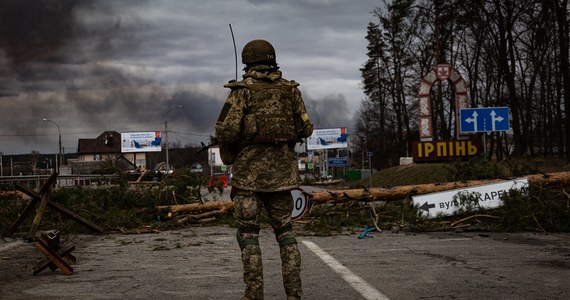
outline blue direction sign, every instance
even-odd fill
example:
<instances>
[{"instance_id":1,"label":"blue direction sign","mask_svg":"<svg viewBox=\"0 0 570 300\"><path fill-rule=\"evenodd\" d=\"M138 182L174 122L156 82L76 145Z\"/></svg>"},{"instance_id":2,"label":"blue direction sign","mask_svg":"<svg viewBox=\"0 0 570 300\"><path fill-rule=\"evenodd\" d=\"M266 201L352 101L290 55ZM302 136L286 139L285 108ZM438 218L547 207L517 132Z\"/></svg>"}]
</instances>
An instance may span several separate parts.
<instances>
[{"instance_id":1,"label":"blue direction sign","mask_svg":"<svg viewBox=\"0 0 570 300\"><path fill-rule=\"evenodd\" d=\"M506 131L510 130L509 121L509 107L481 107L479 108L464 108L460 109L460 132L463 133L491 132L498 131Z\"/></svg>"},{"instance_id":2,"label":"blue direction sign","mask_svg":"<svg viewBox=\"0 0 570 300\"><path fill-rule=\"evenodd\" d=\"M348 161L347 157L332 157L334 158L329 157L328 159L328 163L329 167L344 167L348 166Z\"/></svg>"}]
</instances>

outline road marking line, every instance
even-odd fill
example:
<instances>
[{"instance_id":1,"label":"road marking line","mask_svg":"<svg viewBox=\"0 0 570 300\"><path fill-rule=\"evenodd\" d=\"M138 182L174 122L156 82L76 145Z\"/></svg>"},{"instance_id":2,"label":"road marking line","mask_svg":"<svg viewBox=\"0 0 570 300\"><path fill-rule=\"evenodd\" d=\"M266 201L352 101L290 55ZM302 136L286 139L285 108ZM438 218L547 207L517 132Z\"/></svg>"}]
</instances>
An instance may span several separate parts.
<instances>
[{"instance_id":1,"label":"road marking line","mask_svg":"<svg viewBox=\"0 0 570 300\"><path fill-rule=\"evenodd\" d=\"M338 274L358 292L367 300L390 300L388 297L376 289L360 277L356 275L338 261L333 257L328 254L328 253L312 242L303 240L302 242L314 253L320 258L334 271Z\"/></svg>"}]
</instances>

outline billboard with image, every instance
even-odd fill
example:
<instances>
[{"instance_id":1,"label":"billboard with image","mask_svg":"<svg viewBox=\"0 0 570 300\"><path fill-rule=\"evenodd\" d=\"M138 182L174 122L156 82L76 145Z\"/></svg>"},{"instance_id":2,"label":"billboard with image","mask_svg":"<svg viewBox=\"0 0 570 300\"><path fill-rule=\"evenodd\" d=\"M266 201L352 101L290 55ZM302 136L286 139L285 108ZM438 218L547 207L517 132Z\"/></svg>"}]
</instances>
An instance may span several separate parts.
<instances>
[{"instance_id":1,"label":"billboard with image","mask_svg":"<svg viewBox=\"0 0 570 300\"><path fill-rule=\"evenodd\" d=\"M310 150L331 149L344 148L348 148L347 140L347 136L348 138L346 127L341 128L321 129L315 129L312 134L307 140L307 149Z\"/></svg>"},{"instance_id":2,"label":"billboard with image","mask_svg":"<svg viewBox=\"0 0 570 300\"><path fill-rule=\"evenodd\" d=\"M155 131L153 132L133 132L121 133L121 153L146 152L161 152L161 131Z\"/></svg>"}]
</instances>

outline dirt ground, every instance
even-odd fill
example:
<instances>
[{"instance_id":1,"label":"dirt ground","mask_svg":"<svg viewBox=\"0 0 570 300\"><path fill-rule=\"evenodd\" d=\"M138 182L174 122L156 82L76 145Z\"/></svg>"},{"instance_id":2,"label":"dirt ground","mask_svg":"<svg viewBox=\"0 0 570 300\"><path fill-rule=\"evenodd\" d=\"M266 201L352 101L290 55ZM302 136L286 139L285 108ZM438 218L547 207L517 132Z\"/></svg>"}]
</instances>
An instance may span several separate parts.
<instances>
[{"instance_id":1,"label":"dirt ground","mask_svg":"<svg viewBox=\"0 0 570 300\"><path fill-rule=\"evenodd\" d=\"M234 238L235 230L227 227L192 227L181 230L152 233L130 234L83 235L62 237L62 244L68 241L76 245L76 249L72 253L77 259L72 275L64 275L60 270L52 271L47 269L33 277L32 269L44 256L32 244L19 240L8 239L0 243L0 299L109 299L158 298L165 299L182 297L192 295L192 299L225 299L238 298L242 292L241 275L241 265L239 261L239 250Z\"/></svg>"},{"instance_id":2,"label":"dirt ground","mask_svg":"<svg viewBox=\"0 0 570 300\"><path fill-rule=\"evenodd\" d=\"M359 239L354 231L325 237L298 235L299 246L303 259L303 271L304 299L550 299L570 299L570 234L451 232L416 233L396 232L372 233L369 238ZM46 269L34 277L31 270L45 256L32 244L16 238L0 238L0 299L152 299L240 299L244 288L239 250L235 237L236 229L225 226L190 226L182 229L147 233L112 233L100 235L62 235L62 243L69 242L76 246L73 255L77 258L72 275L65 275L60 271ZM264 227L261 232L260 242L263 253L266 299L285 299L281 282L279 250L270 228ZM309 244L315 244L339 262L341 267L327 265L323 257L309 248ZM363 282L386 294L385 298L373 296L360 290ZM362 282L350 282L355 278L361 278ZM225 192L220 199L230 197Z\"/></svg>"},{"instance_id":3,"label":"dirt ground","mask_svg":"<svg viewBox=\"0 0 570 300\"><path fill-rule=\"evenodd\" d=\"M441 233L370 233L370 238L359 239L357 234L347 233L327 237L298 236L303 262L304 299L546 299L570 299L570 234L564 234L439 232ZM224 226L199 226L155 233L61 236L77 246L73 253L77 258L73 274L69 275L47 269L35 276L31 275L33 266L44 257L32 244L18 239L0 239L0 299L239 299L243 292L240 255L235 238L235 229ZM262 228L260 240L263 253L266 299L285 299L281 283L280 264L277 244L269 228ZM310 244L315 244L341 264L332 267L322 256L310 248ZM363 282L383 293L387 298L374 296L362 290Z\"/></svg>"}]
</instances>

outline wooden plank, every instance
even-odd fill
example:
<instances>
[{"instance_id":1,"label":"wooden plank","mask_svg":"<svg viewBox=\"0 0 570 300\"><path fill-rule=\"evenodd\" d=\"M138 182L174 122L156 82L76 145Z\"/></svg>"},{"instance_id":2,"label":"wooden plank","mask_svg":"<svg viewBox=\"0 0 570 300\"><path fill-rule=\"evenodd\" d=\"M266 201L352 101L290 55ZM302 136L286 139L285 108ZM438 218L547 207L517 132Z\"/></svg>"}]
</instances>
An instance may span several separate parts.
<instances>
[{"instance_id":1,"label":"wooden plank","mask_svg":"<svg viewBox=\"0 0 570 300\"><path fill-rule=\"evenodd\" d=\"M74 255L70 254L65 254L67 255L62 255L63 258L67 263L71 265L71 264L75 264L77 260L77 259ZM74 248L76 247L74 246L73 246Z\"/></svg>"},{"instance_id":2,"label":"wooden plank","mask_svg":"<svg viewBox=\"0 0 570 300\"><path fill-rule=\"evenodd\" d=\"M29 196L33 199L39 200L41 199L41 195L38 193L23 186L19 184L16 184L15 187L18 190Z\"/></svg>"},{"instance_id":3,"label":"wooden plank","mask_svg":"<svg viewBox=\"0 0 570 300\"><path fill-rule=\"evenodd\" d=\"M66 275L71 275L73 272L73 268L64 260L53 250L50 248L40 240L34 244L36 248L37 248Z\"/></svg>"},{"instance_id":4,"label":"wooden plank","mask_svg":"<svg viewBox=\"0 0 570 300\"><path fill-rule=\"evenodd\" d=\"M73 219L83 225L99 233L105 232L103 228L87 220L61 205L55 202L49 201L48 200L47 204L51 207L52 207L67 216Z\"/></svg>"},{"instance_id":5,"label":"wooden plank","mask_svg":"<svg viewBox=\"0 0 570 300\"><path fill-rule=\"evenodd\" d=\"M33 269L33 275L36 275L45 269L49 267L52 271L56 270L58 268L50 259L46 258L45 258L39 262ZM60 256L70 264L75 263L77 259L70 253L75 249L75 245L69 244L62 248L61 252L59 253L59 257Z\"/></svg>"},{"instance_id":6,"label":"wooden plank","mask_svg":"<svg viewBox=\"0 0 570 300\"><path fill-rule=\"evenodd\" d=\"M11 236L21 224L23 221L32 210L39 201L41 199L37 198L33 198L32 200L26 207L17 219L13 224L8 230L6 233L6 236Z\"/></svg>"},{"instance_id":7,"label":"wooden plank","mask_svg":"<svg viewBox=\"0 0 570 300\"><path fill-rule=\"evenodd\" d=\"M59 231L54 231L50 232L46 232L39 235L39 239L47 245L52 249L56 251L60 251L60 238Z\"/></svg>"},{"instance_id":8,"label":"wooden plank","mask_svg":"<svg viewBox=\"0 0 570 300\"><path fill-rule=\"evenodd\" d=\"M44 185L42 187L39 193L41 195L43 195L49 193L49 192L54 185L58 176L58 172L54 172L48 179Z\"/></svg>"},{"instance_id":9,"label":"wooden plank","mask_svg":"<svg viewBox=\"0 0 570 300\"><path fill-rule=\"evenodd\" d=\"M42 187L39 193L17 184L16 188L32 198L32 202L28 205L22 214L11 227L7 233L8 236L13 234L20 225L25 217L31 211L38 201L42 200L44 197L48 197L50 191L56 181L58 174L54 172ZM73 219L83 225L99 233L105 232L102 228L92 223L59 204L48 200L46 203L50 206L67 216ZM41 203L40 207L32 224L32 227L27 238L29 240L33 239L45 208L43 208Z\"/></svg>"},{"instance_id":10,"label":"wooden plank","mask_svg":"<svg viewBox=\"0 0 570 300\"><path fill-rule=\"evenodd\" d=\"M48 179L45 184L41 187L40 193L36 193L36 192L18 184L14 185L16 189L26 194L32 198L32 200L26 207L17 219L13 224L8 230L6 234L7 236L11 236L21 224L38 202L40 202L43 194L48 194L51 189L56 181L58 173L54 172ZM27 237L30 238L30 233L32 232L31 230ZM33 233L35 234L35 229Z\"/></svg>"},{"instance_id":11,"label":"wooden plank","mask_svg":"<svg viewBox=\"0 0 570 300\"><path fill-rule=\"evenodd\" d=\"M33 241L35 238L36 232L40 223L48 203L49 199L49 195L45 194L47 195L42 195L42 200L41 198L40 204L37 211L32 223L30 230L28 233L27 238L28 241Z\"/></svg>"}]
</instances>

